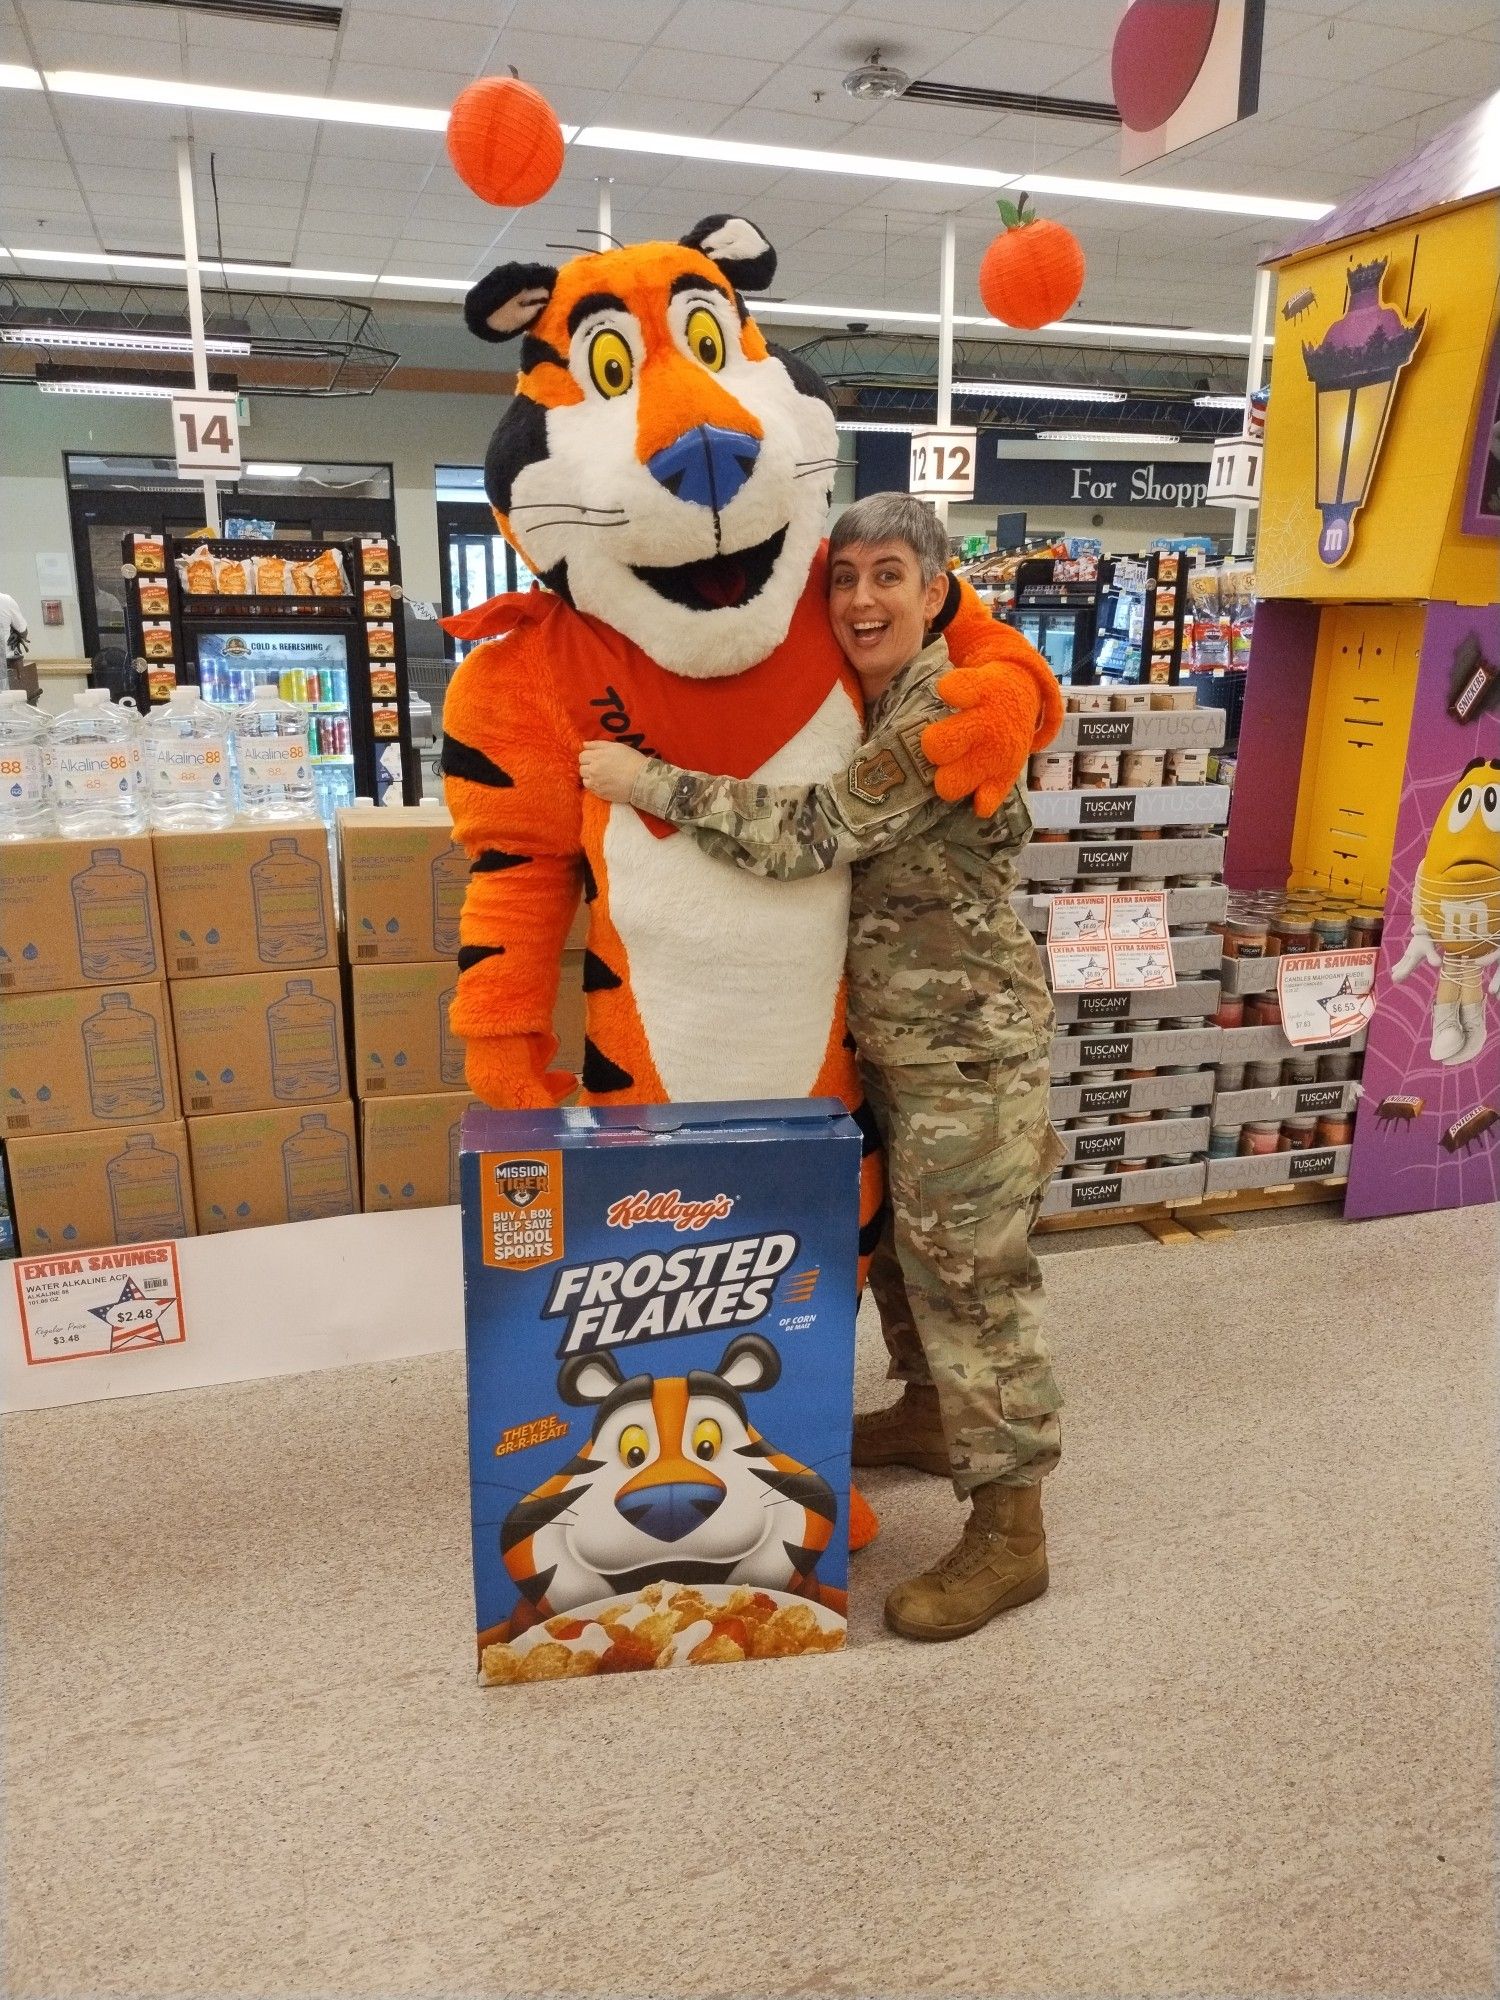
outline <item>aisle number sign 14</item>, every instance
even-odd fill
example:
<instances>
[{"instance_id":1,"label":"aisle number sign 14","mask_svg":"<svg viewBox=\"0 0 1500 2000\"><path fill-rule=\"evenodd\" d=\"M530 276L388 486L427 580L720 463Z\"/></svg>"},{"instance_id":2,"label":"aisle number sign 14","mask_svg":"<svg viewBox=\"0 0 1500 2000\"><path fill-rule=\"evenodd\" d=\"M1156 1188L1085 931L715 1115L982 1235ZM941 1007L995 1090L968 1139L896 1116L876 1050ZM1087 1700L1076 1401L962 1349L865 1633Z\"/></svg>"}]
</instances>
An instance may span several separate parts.
<instances>
[{"instance_id":1,"label":"aisle number sign 14","mask_svg":"<svg viewBox=\"0 0 1500 2000\"><path fill-rule=\"evenodd\" d=\"M202 393L173 395L171 406L178 475L231 474L241 471L238 400L234 393Z\"/></svg>"},{"instance_id":2,"label":"aisle number sign 14","mask_svg":"<svg viewBox=\"0 0 1500 2000\"><path fill-rule=\"evenodd\" d=\"M911 435L908 489L913 496L931 498L972 499L975 488L977 431L970 426L916 431Z\"/></svg>"}]
</instances>

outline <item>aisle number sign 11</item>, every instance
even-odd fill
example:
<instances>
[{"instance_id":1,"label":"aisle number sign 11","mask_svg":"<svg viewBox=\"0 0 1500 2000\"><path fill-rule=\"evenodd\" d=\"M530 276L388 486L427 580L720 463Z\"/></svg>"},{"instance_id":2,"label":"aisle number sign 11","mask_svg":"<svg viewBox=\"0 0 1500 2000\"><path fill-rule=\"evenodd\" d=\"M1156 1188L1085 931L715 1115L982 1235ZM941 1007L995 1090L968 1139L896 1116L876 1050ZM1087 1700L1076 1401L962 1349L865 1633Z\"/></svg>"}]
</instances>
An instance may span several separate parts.
<instances>
[{"instance_id":1,"label":"aisle number sign 11","mask_svg":"<svg viewBox=\"0 0 1500 2000\"><path fill-rule=\"evenodd\" d=\"M206 392L173 395L171 408L178 475L233 474L241 471L241 460L237 395Z\"/></svg>"},{"instance_id":2,"label":"aisle number sign 11","mask_svg":"<svg viewBox=\"0 0 1500 2000\"><path fill-rule=\"evenodd\" d=\"M909 492L917 497L965 500L973 497L975 484L977 431L970 426L915 431L910 440Z\"/></svg>"}]
</instances>

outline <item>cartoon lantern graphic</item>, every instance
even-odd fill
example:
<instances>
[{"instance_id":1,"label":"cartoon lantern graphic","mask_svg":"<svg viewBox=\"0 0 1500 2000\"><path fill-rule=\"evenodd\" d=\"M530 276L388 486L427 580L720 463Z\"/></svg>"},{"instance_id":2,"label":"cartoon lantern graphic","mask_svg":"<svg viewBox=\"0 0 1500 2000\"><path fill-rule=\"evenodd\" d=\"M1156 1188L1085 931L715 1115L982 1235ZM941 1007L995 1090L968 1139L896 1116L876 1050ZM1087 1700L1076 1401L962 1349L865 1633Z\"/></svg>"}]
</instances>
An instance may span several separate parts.
<instances>
[{"instance_id":1,"label":"cartoon lantern graphic","mask_svg":"<svg viewBox=\"0 0 1500 2000\"><path fill-rule=\"evenodd\" d=\"M1320 559L1331 568L1344 561L1352 548L1355 515L1368 499L1399 376L1413 356L1425 328L1427 313L1408 325L1380 296L1388 259L1381 258L1349 269L1349 304L1318 345L1302 344L1306 371L1316 391L1316 496L1323 523L1319 544Z\"/></svg>"}]
</instances>

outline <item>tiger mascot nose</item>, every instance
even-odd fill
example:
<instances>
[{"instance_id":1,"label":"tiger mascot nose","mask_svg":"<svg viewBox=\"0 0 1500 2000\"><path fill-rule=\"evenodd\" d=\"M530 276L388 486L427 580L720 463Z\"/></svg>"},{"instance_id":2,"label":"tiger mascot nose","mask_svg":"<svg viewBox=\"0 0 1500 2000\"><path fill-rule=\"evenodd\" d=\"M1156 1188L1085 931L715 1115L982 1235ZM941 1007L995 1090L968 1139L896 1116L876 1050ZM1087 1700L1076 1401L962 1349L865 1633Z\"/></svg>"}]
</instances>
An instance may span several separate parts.
<instances>
[{"instance_id":1,"label":"tiger mascot nose","mask_svg":"<svg viewBox=\"0 0 1500 2000\"><path fill-rule=\"evenodd\" d=\"M725 1498L725 1489L716 1482L694 1480L670 1482L621 1493L615 1504L626 1520L657 1540L670 1543L680 1540L697 1528L717 1510Z\"/></svg>"},{"instance_id":2,"label":"tiger mascot nose","mask_svg":"<svg viewBox=\"0 0 1500 2000\"><path fill-rule=\"evenodd\" d=\"M705 423L694 426L646 460L648 472L675 497L721 512L747 482L756 464L761 449L760 440L746 432Z\"/></svg>"}]
</instances>

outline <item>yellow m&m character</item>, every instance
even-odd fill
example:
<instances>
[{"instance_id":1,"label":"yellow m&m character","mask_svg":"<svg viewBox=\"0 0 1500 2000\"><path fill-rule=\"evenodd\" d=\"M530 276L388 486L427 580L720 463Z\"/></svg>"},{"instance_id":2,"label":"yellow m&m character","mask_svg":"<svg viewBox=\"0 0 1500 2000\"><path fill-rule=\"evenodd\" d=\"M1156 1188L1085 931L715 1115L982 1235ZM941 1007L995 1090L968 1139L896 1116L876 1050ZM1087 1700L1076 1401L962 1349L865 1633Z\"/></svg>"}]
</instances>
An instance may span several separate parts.
<instances>
[{"instance_id":1,"label":"yellow m&m character","mask_svg":"<svg viewBox=\"0 0 1500 2000\"><path fill-rule=\"evenodd\" d=\"M1488 1039L1483 973L1500 965L1500 761L1474 759L1467 767L1440 808L1414 882L1412 935L1407 951L1391 973L1394 980L1403 982L1423 962L1438 971L1432 1018L1431 1059L1453 1067L1476 1059ZM1489 994L1500 993L1499 968L1488 981Z\"/></svg>"}]
</instances>

